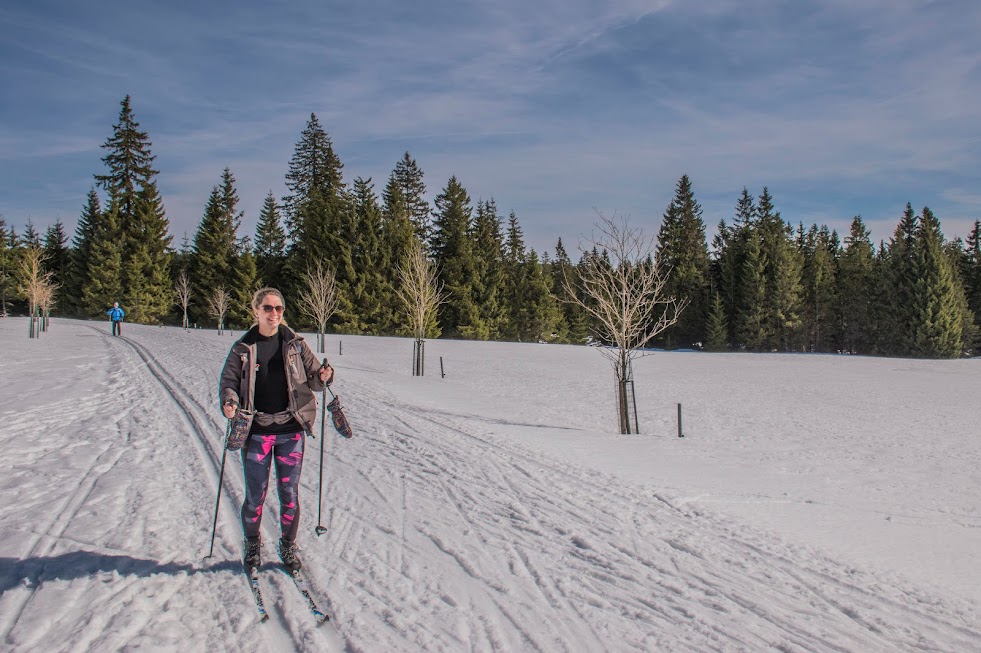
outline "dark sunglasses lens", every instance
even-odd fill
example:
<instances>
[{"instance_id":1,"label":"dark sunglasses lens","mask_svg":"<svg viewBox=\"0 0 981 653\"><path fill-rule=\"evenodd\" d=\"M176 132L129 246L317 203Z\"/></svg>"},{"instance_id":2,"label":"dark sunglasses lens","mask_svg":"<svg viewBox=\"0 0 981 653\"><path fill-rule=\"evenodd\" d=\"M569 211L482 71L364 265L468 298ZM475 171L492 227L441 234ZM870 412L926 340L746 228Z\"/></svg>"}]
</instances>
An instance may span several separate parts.
<instances>
[{"instance_id":1,"label":"dark sunglasses lens","mask_svg":"<svg viewBox=\"0 0 981 653\"><path fill-rule=\"evenodd\" d=\"M270 313L274 311L280 314L284 313L284 306L281 305L275 306L263 304L262 307L265 313Z\"/></svg>"}]
</instances>

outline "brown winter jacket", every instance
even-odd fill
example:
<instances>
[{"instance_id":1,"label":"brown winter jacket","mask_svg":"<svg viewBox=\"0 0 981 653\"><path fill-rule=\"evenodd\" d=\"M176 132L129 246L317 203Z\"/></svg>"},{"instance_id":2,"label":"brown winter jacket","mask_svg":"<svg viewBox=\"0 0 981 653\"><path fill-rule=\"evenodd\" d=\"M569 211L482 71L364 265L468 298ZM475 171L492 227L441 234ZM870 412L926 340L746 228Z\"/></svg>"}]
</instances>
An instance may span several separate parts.
<instances>
[{"instance_id":1,"label":"brown winter jacket","mask_svg":"<svg viewBox=\"0 0 981 653\"><path fill-rule=\"evenodd\" d=\"M279 331L283 345L283 357L288 389L289 410L308 434L312 434L317 412L316 394L324 389L319 373L321 365L304 339L285 326L279 325ZM232 401L247 410L253 410L256 346L258 326L253 326L243 337L232 346L221 373L219 391L219 406Z\"/></svg>"}]
</instances>

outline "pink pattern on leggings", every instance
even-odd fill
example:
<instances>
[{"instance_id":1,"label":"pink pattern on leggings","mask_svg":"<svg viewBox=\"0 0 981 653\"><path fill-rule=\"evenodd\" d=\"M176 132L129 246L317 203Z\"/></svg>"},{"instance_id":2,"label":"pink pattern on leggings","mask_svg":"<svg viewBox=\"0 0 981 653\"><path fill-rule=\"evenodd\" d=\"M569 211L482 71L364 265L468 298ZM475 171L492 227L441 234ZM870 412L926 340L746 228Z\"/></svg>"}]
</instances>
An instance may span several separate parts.
<instances>
[{"instance_id":1,"label":"pink pattern on leggings","mask_svg":"<svg viewBox=\"0 0 981 653\"><path fill-rule=\"evenodd\" d=\"M285 465L291 466L295 466L301 463L303 455L301 451L294 451L287 456L277 456L277 460L281 463Z\"/></svg>"},{"instance_id":2,"label":"pink pattern on leggings","mask_svg":"<svg viewBox=\"0 0 981 653\"><path fill-rule=\"evenodd\" d=\"M261 460L268 456L275 444L276 439L276 435L263 435L261 445L262 449L262 453L257 455L257 460Z\"/></svg>"}]
</instances>

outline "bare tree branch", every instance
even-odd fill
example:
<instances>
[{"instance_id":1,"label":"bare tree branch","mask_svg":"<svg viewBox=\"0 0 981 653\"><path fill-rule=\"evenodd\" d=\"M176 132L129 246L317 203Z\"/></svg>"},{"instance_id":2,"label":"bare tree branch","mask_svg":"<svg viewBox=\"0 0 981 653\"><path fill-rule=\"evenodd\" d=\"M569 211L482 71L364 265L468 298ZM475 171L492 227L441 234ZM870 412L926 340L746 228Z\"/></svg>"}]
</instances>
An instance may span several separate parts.
<instances>
[{"instance_id":1,"label":"bare tree branch","mask_svg":"<svg viewBox=\"0 0 981 653\"><path fill-rule=\"evenodd\" d=\"M189 325L187 311L191 294L191 286L189 281L189 277L186 270L181 270L178 276L175 286L175 290L177 294L179 304L181 305L183 312L183 328L187 329Z\"/></svg>"},{"instance_id":2,"label":"bare tree branch","mask_svg":"<svg viewBox=\"0 0 981 653\"><path fill-rule=\"evenodd\" d=\"M427 257L420 242L414 238L397 270L401 284L396 293L406 310L409 320L410 327L416 339L421 340L426 337L426 329L438 309L446 300L443 283L438 280L438 269Z\"/></svg>"},{"instance_id":3,"label":"bare tree branch","mask_svg":"<svg viewBox=\"0 0 981 653\"><path fill-rule=\"evenodd\" d=\"M46 290L49 286L52 294L51 300L53 303L53 291L57 286L51 282L53 274L49 272L45 272L43 268L47 257L40 247L29 247L24 250L20 263L20 283L17 289L29 303L30 315L34 316L45 294Z\"/></svg>"},{"instance_id":4,"label":"bare tree branch","mask_svg":"<svg viewBox=\"0 0 981 653\"><path fill-rule=\"evenodd\" d=\"M579 248L585 258L579 270L565 271L563 283L569 301L583 308L595 321L598 340L613 347L601 347L600 352L611 360L619 386L619 397L621 432L631 433L629 416L625 415L627 404L625 383L632 382L632 360L645 354L643 349L651 339L675 323L688 303L688 299L666 296L664 290L668 274L661 269L654 255L655 239L644 235L642 229L630 227L627 218L614 215L609 218L598 212L600 220L591 239L580 240ZM605 257L593 252L605 252Z\"/></svg>"},{"instance_id":5,"label":"bare tree branch","mask_svg":"<svg viewBox=\"0 0 981 653\"><path fill-rule=\"evenodd\" d=\"M299 298L298 303L303 314L311 318L318 327L318 335L320 339L320 350L323 351L323 335L326 330L327 323L336 311L338 304L335 275L334 270L317 260L312 267L308 266L307 270L303 277L306 288Z\"/></svg>"},{"instance_id":6,"label":"bare tree branch","mask_svg":"<svg viewBox=\"0 0 981 653\"><path fill-rule=\"evenodd\" d=\"M230 306L231 300L231 294L222 286L218 286L212 291L212 295L208 299L208 306L209 314L217 320L219 333L224 329L224 320Z\"/></svg>"}]
</instances>

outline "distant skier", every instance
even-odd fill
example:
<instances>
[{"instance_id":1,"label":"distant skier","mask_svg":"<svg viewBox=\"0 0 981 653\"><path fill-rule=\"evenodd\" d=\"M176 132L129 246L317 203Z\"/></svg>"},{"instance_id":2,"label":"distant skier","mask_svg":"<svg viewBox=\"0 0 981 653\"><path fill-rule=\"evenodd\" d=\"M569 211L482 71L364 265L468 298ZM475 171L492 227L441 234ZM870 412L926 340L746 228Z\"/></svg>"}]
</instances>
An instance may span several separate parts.
<instances>
[{"instance_id":1,"label":"distant skier","mask_svg":"<svg viewBox=\"0 0 981 653\"><path fill-rule=\"evenodd\" d=\"M125 314L122 308L120 308L119 303L115 302L112 309L110 309L107 313L112 323L112 330L113 336L117 336L121 335L121 323L123 320Z\"/></svg>"},{"instance_id":2,"label":"distant skier","mask_svg":"<svg viewBox=\"0 0 981 653\"><path fill-rule=\"evenodd\" d=\"M334 370L329 364L322 366L304 340L284 324L285 301L282 294L274 288L262 288L255 294L252 303L256 324L232 346L221 373L219 395L224 414L229 420L253 413L249 435L242 449L245 478L245 497L241 514L245 538L244 564L249 568L260 566L260 525L271 465L275 462L281 517L280 557L285 567L291 571L301 569L296 546L300 512L298 490L304 447L304 434L311 434L317 411L316 394L332 381Z\"/></svg>"}]
</instances>

